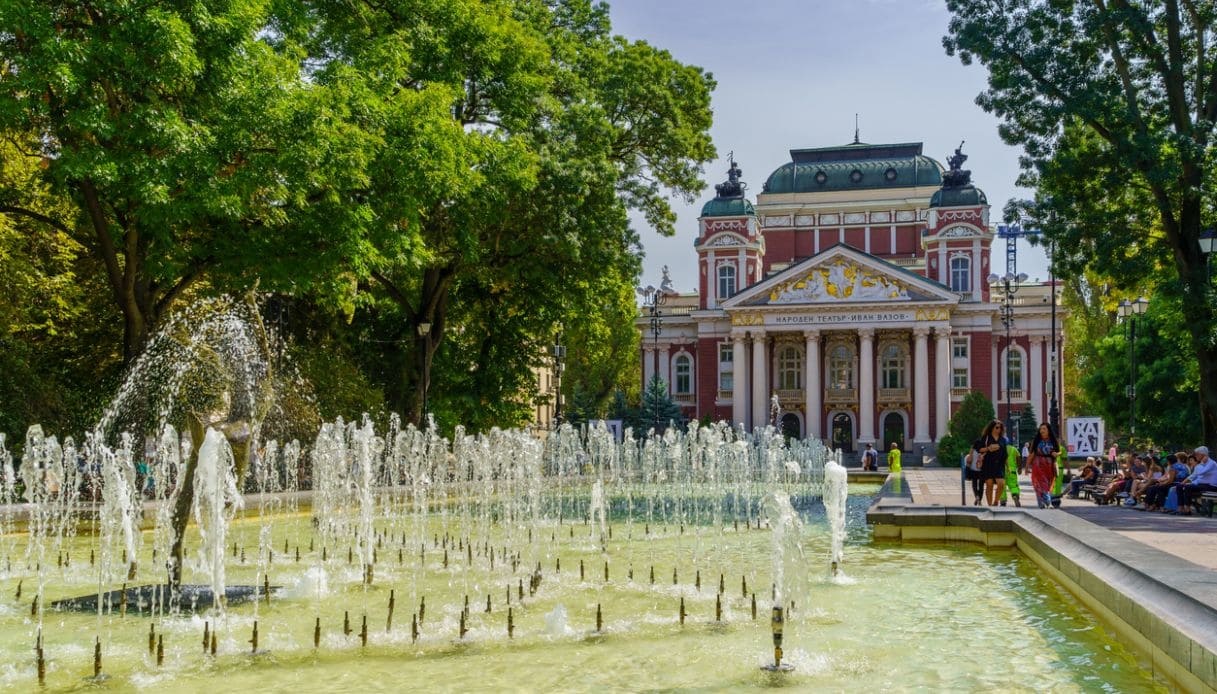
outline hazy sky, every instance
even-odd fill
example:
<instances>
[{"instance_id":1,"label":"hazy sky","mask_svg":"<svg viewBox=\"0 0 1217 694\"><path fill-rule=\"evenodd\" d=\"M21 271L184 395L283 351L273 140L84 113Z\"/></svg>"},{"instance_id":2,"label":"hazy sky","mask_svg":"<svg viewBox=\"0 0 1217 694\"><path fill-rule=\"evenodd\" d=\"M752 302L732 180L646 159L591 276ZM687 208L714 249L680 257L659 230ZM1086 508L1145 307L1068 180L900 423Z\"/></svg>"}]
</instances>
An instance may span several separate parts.
<instances>
[{"instance_id":1,"label":"hazy sky","mask_svg":"<svg viewBox=\"0 0 1217 694\"><path fill-rule=\"evenodd\" d=\"M642 284L659 284L661 266L669 265L675 286L683 292L696 287L696 255L692 246L701 205L715 194L712 185L725 179L727 153L733 150L749 186L747 197L754 201L769 173L790 160L789 149L840 145L853 141L854 113L858 113L863 143L924 142L924 153L945 164L946 157L963 140L974 182L987 193L995 224L1007 199L1030 196L1030 192L1016 187L1019 149L1003 144L997 133L997 119L976 106L973 99L985 88L986 70L980 65L964 66L941 47L949 16L940 0L610 0L614 32L633 39L643 39L670 51L678 60L708 69L719 83L713 95L714 122L711 133L720 158L708 165L703 177L708 185L693 204L672 200L679 217L675 237L662 237L635 215L646 256ZM1047 262L1042 250L1019 242L1019 271L1046 280ZM998 241L994 261L1002 264L1005 241Z\"/></svg>"}]
</instances>

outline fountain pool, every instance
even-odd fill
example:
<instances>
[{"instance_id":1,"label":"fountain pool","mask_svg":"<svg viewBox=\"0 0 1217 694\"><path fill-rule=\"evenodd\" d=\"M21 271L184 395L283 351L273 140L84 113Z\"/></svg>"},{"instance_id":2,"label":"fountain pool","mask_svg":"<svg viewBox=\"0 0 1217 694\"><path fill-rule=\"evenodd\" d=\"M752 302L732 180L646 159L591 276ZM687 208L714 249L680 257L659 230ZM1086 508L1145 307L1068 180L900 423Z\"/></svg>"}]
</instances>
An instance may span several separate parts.
<instances>
[{"instance_id":1,"label":"fountain pool","mask_svg":"<svg viewBox=\"0 0 1217 694\"><path fill-rule=\"evenodd\" d=\"M828 575L833 542L822 504L811 498L797 504L804 526L799 542L807 562L787 616L785 660L795 666L793 673L765 673L758 668L772 658L768 617L772 591L771 533L764 522L678 525L610 514L604 530L585 520L550 522L533 528L538 560L497 557L493 569L485 544L471 551L456 531L462 522L457 498L427 514L425 550L421 562L405 524L386 517L373 518L375 574L368 585L354 544L335 542L323 563L311 507L276 501L272 517L253 503L229 527L226 565L230 583L280 585L266 602L229 605L225 614L138 615L133 604L124 618L117 607L103 615L46 609L43 623L48 691L80 689L91 674L94 635L100 631L104 650L105 691L135 691L172 686L174 691L213 691L220 680L226 690L289 691L399 691L405 687L460 691L627 691L661 689L747 689L783 685L824 690L856 689L970 691L1034 685L1056 691L1149 691L1162 687L1090 616L1018 554L942 546L908 547L871 544L862 516L876 488L852 486L848 504L843 578ZM22 600L13 598L23 571L14 567L3 578L4 599L0 614L0 688L30 692L36 681L28 582ZM88 555L96 540L83 528L63 546L70 565L49 570L45 588L47 601L96 590L96 572L88 569ZM163 641L163 664L147 649L150 626ZM501 550L511 529L498 527L483 537ZM215 657L202 645L204 626L217 637ZM411 623L423 601L426 608L415 640ZM258 654L249 644L255 619L259 627ZM312 647L318 617L321 625L320 648ZM540 584L532 588L537 561L541 561ZM360 634L367 615L367 646ZM390 594L396 607L388 624Z\"/></svg>"}]
</instances>

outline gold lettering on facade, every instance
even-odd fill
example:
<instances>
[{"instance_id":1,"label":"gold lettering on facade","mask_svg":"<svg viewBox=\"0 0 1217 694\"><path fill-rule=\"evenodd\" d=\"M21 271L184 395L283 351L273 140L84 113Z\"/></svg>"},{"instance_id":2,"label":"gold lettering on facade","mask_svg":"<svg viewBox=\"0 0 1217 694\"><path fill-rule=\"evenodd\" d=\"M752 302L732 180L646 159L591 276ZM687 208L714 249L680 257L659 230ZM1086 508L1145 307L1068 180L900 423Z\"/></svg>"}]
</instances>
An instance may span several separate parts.
<instances>
[{"instance_id":1,"label":"gold lettering on facade","mask_svg":"<svg viewBox=\"0 0 1217 694\"><path fill-rule=\"evenodd\" d=\"M950 311L948 308L936 307L930 307L928 308L917 308L915 316L915 320L920 321L935 321L948 320L950 316Z\"/></svg>"},{"instance_id":2,"label":"gold lettering on facade","mask_svg":"<svg viewBox=\"0 0 1217 694\"><path fill-rule=\"evenodd\" d=\"M735 313L731 315L731 324L734 326L751 326L764 324L764 316L759 313Z\"/></svg>"}]
</instances>

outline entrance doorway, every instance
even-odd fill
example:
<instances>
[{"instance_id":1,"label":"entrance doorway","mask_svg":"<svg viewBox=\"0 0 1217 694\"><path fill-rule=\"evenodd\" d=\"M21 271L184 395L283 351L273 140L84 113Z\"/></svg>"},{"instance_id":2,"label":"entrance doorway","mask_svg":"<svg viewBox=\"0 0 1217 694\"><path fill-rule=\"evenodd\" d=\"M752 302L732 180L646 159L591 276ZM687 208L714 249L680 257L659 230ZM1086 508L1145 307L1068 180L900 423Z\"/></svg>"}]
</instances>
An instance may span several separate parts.
<instances>
[{"instance_id":1,"label":"entrance doorway","mask_svg":"<svg viewBox=\"0 0 1217 694\"><path fill-rule=\"evenodd\" d=\"M854 451L854 442L853 417L848 413L840 412L833 415L831 422L831 446L835 449L839 449L844 452L851 453Z\"/></svg>"},{"instance_id":2,"label":"entrance doorway","mask_svg":"<svg viewBox=\"0 0 1217 694\"><path fill-rule=\"evenodd\" d=\"M797 439L801 438L801 429L798 416L792 413L785 413L781 419L781 431L785 437Z\"/></svg>"},{"instance_id":3,"label":"entrance doorway","mask_svg":"<svg viewBox=\"0 0 1217 694\"><path fill-rule=\"evenodd\" d=\"M898 412L887 412L882 419L882 430L883 452L890 450L892 443L896 443L899 449L905 450L905 419L903 414Z\"/></svg>"}]
</instances>

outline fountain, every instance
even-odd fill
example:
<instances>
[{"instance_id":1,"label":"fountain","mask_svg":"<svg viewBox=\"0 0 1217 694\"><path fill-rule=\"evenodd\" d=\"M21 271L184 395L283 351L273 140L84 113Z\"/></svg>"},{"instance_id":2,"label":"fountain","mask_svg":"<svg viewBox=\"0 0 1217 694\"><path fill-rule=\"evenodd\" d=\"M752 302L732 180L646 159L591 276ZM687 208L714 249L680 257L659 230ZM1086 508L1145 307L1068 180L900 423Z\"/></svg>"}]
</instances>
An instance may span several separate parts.
<instances>
[{"instance_id":1,"label":"fountain","mask_svg":"<svg viewBox=\"0 0 1217 694\"><path fill-rule=\"evenodd\" d=\"M154 338L166 359L194 359L206 368L138 361L118 398L81 447L32 425L21 448L19 473L0 435L0 576L10 600L0 604L0 663L0 688L69 688L90 673L129 688L160 682L184 690L207 689L216 667L223 667L228 687L263 687L290 672L337 681L353 668L348 655L362 651L358 676L389 682L405 676L461 689L516 688L525 670L537 688L570 689L570 681L544 679L579 658L586 689L619 688L622 663L634 663L630 687L655 689L771 686L757 663L804 687L880 686L896 662L877 652L873 673L847 653L871 645L875 623L907 648L927 649L926 662L948 661L960 635L945 623L938 637L914 613L890 614L892 597L947 614L978 585L1020 599L1067 622L1075 607L1000 558L998 567L951 547L917 562L911 550L877 550L863 540L849 542L851 574L867 575L856 583L824 578L810 567L826 565L840 580L849 508L857 512L878 488L847 491L845 470L819 440L787 440L771 425L750 432L719 422L617 441L606 428L562 426L543 439L522 431L452 432L361 418L318 423L304 441L267 436L275 407L265 337L240 301L171 325L167 337ZM988 688L969 671L912 670L921 659L897 657L913 688ZM1130 672L1119 650L1103 650L1078 628L1051 642L1054 648L1084 650L1105 675ZM1017 614L989 635L989 624L969 626L985 637L1036 647L1028 621ZM939 574L968 576L958 597L934 584ZM770 619L757 609L771 599Z\"/></svg>"}]
</instances>

